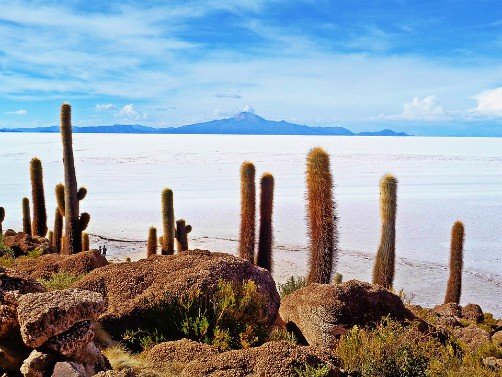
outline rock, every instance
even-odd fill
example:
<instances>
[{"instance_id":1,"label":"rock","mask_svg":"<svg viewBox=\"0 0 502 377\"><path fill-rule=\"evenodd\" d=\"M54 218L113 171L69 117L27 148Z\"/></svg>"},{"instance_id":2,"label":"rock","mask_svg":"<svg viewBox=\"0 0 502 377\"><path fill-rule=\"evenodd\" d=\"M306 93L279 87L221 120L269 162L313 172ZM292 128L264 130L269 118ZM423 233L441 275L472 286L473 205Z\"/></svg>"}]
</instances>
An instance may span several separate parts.
<instances>
[{"instance_id":1,"label":"rock","mask_svg":"<svg viewBox=\"0 0 502 377\"><path fill-rule=\"evenodd\" d=\"M462 342L469 348L473 351L475 351L480 347L485 344L491 342L491 338L489 333L475 325L472 324L463 328L457 328L453 330L453 334Z\"/></svg>"},{"instance_id":2,"label":"rock","mask_svg":"<svg viewBox=\"0 0 502 377\"><path fill-rule=\"evenodd\" d=\"M196 342L188 339L183 339L181 340L173 341L161 343L153 347L153 348L146 352L145 357L152 365L161 365L164 363L179 363L186 364L191 361L216 355L218 351L215 347L205 344Z\"/></svg>"},{"instance_id":3,"label":"rock","mask_svg":"<svg viewBox=\"0 0 502 377\"><path fill-rule=\"evenodd\" d=\"M496 332L492 335L492 339L493 343L497 346L502 347L502 330Z\"/></svg>"},{"instance_id":4,"label":"rock","mask_svg":"<svg viewBox=\"0 0 502 377\"><path fill-rule=\"evenodd\" d=\"M11 335L19 326L17 319L17 302L19 294L14 291L7 291L0 290L0 339L5 338Z\"/></svg>"},{"instance_id":5,"label":"rock","mask_svg":"<svg viewBox=\"0 0 502 377\"><path fill-rule=\"evenodd\" d=\"M184 377L233 377L256 376L279 377L298 375L296 369L304 368L306 364L313 366L326 365L330 372L329 376L340 376L336 361L331 355L329 350L316 347L302 346L287 342L269 342L259 347L229 351L214 355L210 355L188 363L180 375Z\"/></svg>"},{"instance_id":6,"label":"rock","mask_svg":"<svg viewBox=\"0 0 502 377\"><path fill-rule=\"evenodd\" d=\"M459 305L455 303L446 303L448 304L443 304L435 306L432 310L432 313L437 315L438 316L451 316L459 318L462 317L462 307Z\"/></svg>"},{"instance_id":7,"label":"rock","mask_svg":"<svg viewBox=\"0 0 502 377\"><path fill-rule=\"evenodd\" d=\"M53 374L52 372L52 377L89 377L82 365L75 362L65 361L63 362L57 362L54 367Z\"/></svg>"},{"instance_id":8,"label":"rock","mask_svg":"<svg viewBox=\"0 0 502 377\"><path fill-rule=\"evenodd\" d=\"M63 356L69 357L83 350L88 343L92 341L94 337L93 327L91 321L81 321L72 326L71 328L61 333L50 338L43 346Z\"/></svg>"},{"instance_id":9,"label":"rock","mask_svg":"<svg viewBox=\"0 0 502 377\"><path fill-rule=\"evenodd\" d=\"M13 268L29 275L35 279L49 279L54 273L65 272L74 275L79 275L86 274L95 269L108 265L109 261L97 251L87 251L71 255L55 254L46 254L34 259L16 259Z\"/></svg>"},{"instance_id":10,"label":"rock","mask_svg":"<svg viewBox=\"0 0 502 377\"><path fill-rule=\"evenodd\" d=\"M88 320L94 321L105 308L105 302L100 294L93 292L71 288L63 290L43 293L38 293L26 294L19 299L19 305L17 310L23 341L29 346L35 348L42 345L53 336L58 335L70 329L75 323Z\"/></svg>"},{"instance_id":11,"label":"rock","mask_svg":"<svg viewBox=\"0 0 502 377\"><path fill-rule=\"evenodd\" d=\"M450 316L438 316L437 321L438 325L449 328L459 327L463 326L461 322L456 318L458 317Z\"/></svg>"},{"instance_id":12,"label":"rock","mask_svg":"<svg viewBox=\"0 0 502 377\"><path fill-rule=\"evenodd\" d=\"M466 319L474 322L479 323L483 322L484 318L484 315L482 310L480 306L476 304L468 304L462 308L461 312L461 316Z\"/></svg>"},{"instance_id":13,"label":"rock","mask_svg":"<svg viewBox=\"0 0 502 377\"><path fill-rule=\"evenodd\" d=\"M484 365L496 371L501 370L502 370L502 359L499 359L492 356L491 356L483 359L482 361Z\"/></svg>"},{"instance_id":14,"label":"rock","mask_svg":"<svg viewBox=\"0 0 502 377\"><path fill-rule=\"evenodd\" d=\"M30 350L24 346L24 344L18 339L12 338L14 339L8 339L0 340L0 370L8 370L17 372L22 364L24 359L29 355Z\"/></svg>"},{"instance_id":15,"label":"rock","mask_svg":"<svg viewBox=\"0 0 502 377\"><path fill-rule=\"evenodd\" d=\"M93 377L137 377L137 374L131 369L129 368L118 371L116 370L111 370L104 372L100 372Z\"/></svg>"},{"instance_id":16,"label":"rock","mask_svg":"<svg viewBox=\"0 0 502 377\"><path fill-rule=\"evenodd\" d=\"M382 317L387 316L399 321L415 319L414 315L406 308L399 297L380 286L353 280L344 283L335 285L321 284L311 284L290 294L283 298L280 309L280 316L287 324L288 329L294 332L300 340L304 340L310 345L333 347L338 338L354 325L363 326L375 324L380 321Z\"/></svg>"},{"instance_id":17,"label":"rock","mask_svg":"<svg viewBox=\"0 0 502 377\"><path fill-rule=\"evenodd\" d=\"M102 371L106 371L112 368L108 360L101 352L96 346L93 342L89 342L81 351L76 353L71 356L72 360L74 360L82 364L85 370L88 375L92 376Z\"/></svg>"},{"instance_id":18,"label":"rock","mask_svg":"<svg viewBox=\"0 0 502 377\"><path fill-rule=\"evenodd\" d=\"M54 252L53 246L50 243L48 239L41 237L31 236L26 233L20 232L14 235L10 232L4 235L3 240L5 246L13 251L16 258L20 256L28 255L28 253L37 249L43 254Z\"/></svg>"},{"instance_id":19,"label":"rock","mask_svg":"<svg viewBox=\"0 0 502 377\"><path fill-rule=\"evenodd\" d=\"M20 369L21 372L24 377L44 377L49 376L55 365L57 361L55 356L51 355L35 350L33 350L30 354L27 359L25 359Z\"/></svg>"},{"instance_id":20,"label":"rock","mask_svg":"<svg viewBox=\"0 0 502 377\"><path fill-rule=\"evenodd\" d=\"M115 338L119 338L124 331L140 327L144 322L146 313L164 304L169 299L182 297L198 292L209 295L215 291L220 280L237 282L241 282L245 279L253 280L256 284L259 292L265 297L267 305L267 317L272 325L275 320L279 305L279 296L274 282L269 272L246 261L229 254L219 253L211 253L207 251L195 250L167 256L157 255L137 262L115 263L93 271L76 284L75 287L102 293L108 303L108 307L105 313L100 317L100 321L104 328Z\"/></svg>"},{"instance_id":21,"label":"rock","mask_svg":"<svg viewBox=\"0 0 502 377\"><path fill-rule=\"evenodd\" d=\"M0 290L7 291L18 291L19 294L23 294L37 292L44 292L45 290L40 283L30 277L30 276L18 271L11 269L5 269L0 266Z\"/></svg>"}]
</instances>

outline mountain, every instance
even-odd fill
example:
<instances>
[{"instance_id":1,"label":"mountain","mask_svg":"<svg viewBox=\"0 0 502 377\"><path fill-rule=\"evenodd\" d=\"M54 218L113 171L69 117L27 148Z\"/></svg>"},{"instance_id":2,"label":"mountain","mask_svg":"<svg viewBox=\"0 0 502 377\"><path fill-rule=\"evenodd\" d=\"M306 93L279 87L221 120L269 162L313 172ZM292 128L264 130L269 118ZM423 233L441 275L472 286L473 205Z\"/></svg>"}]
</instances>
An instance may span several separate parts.
<instances>
[{"instance_id":1,"label":"mountain","mask_svg":"<svg viewBox=\"0 0 502 377\"><path fill-rule=\"evenodd\" d=\"M137 134L216 134L251 135L315 135L358 136L408 136L404 133L397 133L388 129L376 132L369 132L355 133L343 127L313 127L291 123L284 121L273 121L267 120L253 113L247 112L241 112L233 117L229 118L193 124L177 127L159 128L155 128L138 125L124 125L116 124L112 126L103 126L73 127L74 133L114 133ZM59 132L59 127L55 126L47 127L7 129L0 130L0 132L28 132L55 133Z\"/></svg>"}]
</instances>

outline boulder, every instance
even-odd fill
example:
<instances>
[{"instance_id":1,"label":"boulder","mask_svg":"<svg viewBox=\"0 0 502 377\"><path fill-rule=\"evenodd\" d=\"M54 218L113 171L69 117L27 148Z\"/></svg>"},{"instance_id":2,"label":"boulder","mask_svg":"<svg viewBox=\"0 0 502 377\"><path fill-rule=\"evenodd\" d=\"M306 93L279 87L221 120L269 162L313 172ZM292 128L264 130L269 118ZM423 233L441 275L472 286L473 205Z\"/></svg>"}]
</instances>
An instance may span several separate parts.
<instances>
[{"instance_id":1,"label":"boulder","mask_svg":"<svg viewBox=\"0 0 502 377\"><path fill-rule=\"evenodd\" d=\"M482 362L485 366L493 370L498 371L502 371L502 360L492 356L491 356L483 359Z\"/></svg>"},{"instance_id":2,"label":"boulder","mask_svg":"<svg viewBox=\"0 0 502 377\"><path fill-rule=\"evenodd\" d=\"M5 338L11 335L19 326L17 319L17 302L19 295L16 291L6 291L0 290L0 339Z\"/></svg>"},{"instance_id":3,"label":"boulder","mask_svg":"<svg viewBox=\"0 0 502 377\"><path fill-rule=\"evenodd\" d=\"M354 280L335 285L323 284L311 284L290 294L283 298L280 308L280 316L286 323L289 330L294 332L301 341L306 341L309 345L333 347L339 337L352 327L356 325L361 326L374 325L386 316L399 321L415 319L414 315L406 308L399 297L380 286Z\"/></svg>"},{"instance_id":4,"label":"boulder","mask_svg":"<svg viewBox=\"0 0 502 377\"><path fill-rule=\"evenodd\" d=\"M20 256L28 255L29 252L36 250L40 250L42 254L50 253L55 251L53 247L50 243L48 239L41 237L35 236L31 236L26 233L21 232L13 234L7 231L3 238L3 240L5 247L9 248L13 251L16 258Z\"/></svg>"},{"instance_id":5,"label":"boulder","mask_svg":"<svg viewBox=\"0 0 502 377\"><path fill-rule=\"evenodd\" d=\"M100 372L93 377L137 377L138 375L132 369L128 368L119 371L117 370L111 370L103 372Z\"/></svg>"},{"instance_id":6,"label":"boulder","mask_svg":"<svg viewBox=\"0 0 502 377\"><path fill-rule=\"evenodd\" d=\"M86 347L88 343L92 341L94 337L92 322L87 320L79 322L72 326L70 329L52 337L44 344L44 346L54 352L66 357L70 357L75 354L81 351Z\"/></svg>"},{"instance_id":7,"label":"boulder","mask_svg":"<svg viewBox=\"0 0 502 377\"><path fill-rule=\"evenodd\" d=\"M461 313L462 317L468 320L473 321L477 323L479 323L483 322L484 318L484 314L480 306L476 304L467 304L462 308Z\"/></svg>"},{"instance_id":8,"label":"boulder","mask_svg":"<svg viewBox=\"0 0 502 377\"><path fill-rule=\"evenodd\" d=\"M49 375L53 369L57 361L55 357L46 353L40 352L42 351L33 350L30 354L27 359L25 359L20 369L20 371L24 377L45 377Z\"/></svg>"},{"instance_id":9,"label":"boulder","mask_svg":"<svg viewBox=\"0 0 502 377\"><path fill-rule=\"evenodd\" d=\"M14 371L18 372L21 365L22 365L23 361L29 354L30 350L24 346L24 344L18 339L13 338L9 339L0 340L0 370L7 370Z\"/></svg>"},{"instance_id":10,"label":"boulder","mask_svg":"<svg viewBox=\"0 0 502 377\"><path fill-rule=\"evenodd\" d=\"M180 340L160 343L145 353L145 357L152 365L159 366L168 363L179 363L186 364L194 360L205 358L216 355L220 352L215 347L187 339L182 339Z\"/></svg>"},{"instance_id":11,"label":"boulder","mask_svg":"<svg viewBox=\"0 0 502 377\"><path fill-rule=\"evenodd\" d=\"M55 254L46 254L34 259L16 259L13 266L16 270L21 271L29 275L35 279L49 279L55 273L63 272L75 275L79 275L86 274L95 269L108 265L109 261L97 251L87 251L71 255Z\"/></svg>"},{"instance_id":12,"label":"boulder","mask_svg":"<svg viewBox=\"0 0 502 377\"><path fill-rule=\"evenodd\" d=\"M40 283L30 277L30 276L18 271L11 269L7 269L0 267L0 290L7 291L18 291L19 294L23 294L37 292L44 292L45 290Z\"/></svg>"},{"instance_id":13,"label":"boulder","mask_svg":"<svg viewBox=\"0 0 502 377\"><path fill-rule=\"evenodd\" d=\"M94 321L105 308L105 303L101 295L95 292L88 291L70 288L64 290L41 293L33 293L22 296L19 300L19 304L17 310L18 318L20 325L22 338L26 345L35 348L41 346L52 337L60 334L68 330L76 323L87 320Z\"/></svg>"},{"instance_id":14,"label":"boulder","mask_svg":"<svg viewBox=\"0 0 502 377\"><path fill-rule=\"evenodd\" d=\"M459 304L453 303L445 303L447 304L443 304L435 306L432 310L432 314L434 314L437 316L447 316L461 318L462 316L462 308Z\"/></svg>"},{"instance_id":15,"label":"boulder","mask_svg":"<svg viewBox=\"0 0 502 377\"><path fill-rule=\"evenodd\" d=\"M257 267L246 261L229 254L219 253L212 253L208 251L195 250L167 256L158 255L135 262L115 263L93 271L77 283L75 287L101 293L107 301L108 305L106 312L100 317L100 321L106 331L118 339L125 330L138 328L143 324L148 313L162 307L169 299L185 297L191 294L197 294L210 295L215 291L220 281L242 282L244 280L253 280L256 284L258 291L266 299L266 317L272 325L276 318L280 300L275 283L267 270Z\"/></svg>"},{"instance_id":16,"label":"boulder","mask_svg":"<svg viewBox=\"0 0 502 377\"><path fill-rule=\"evenodd\" d=\"M475 351L485 344L491 342L491 338L489 333L475 325L472 324L468 326L463 328L457 328L453 330L454 336L467 346L467 347L473 351Z\"/></svg>"},{"instance_id":17,"label":"boulder","mask_svg":"<svg viewBox=\"0 0 502 377\"><path fill-rule=\"evenodd\" d=\"M325 365L329 371L327 376L341 376L337 363L328 349L322 349L317 347L301 346L288 342L270 342L258 347L224 352L219 354L206 356L188 363L181 373L181 377L234 377L257 376L280 377L297 375L299 370L307 365L314 367Z\"/></svg>"},{"instance_id":18,"label":"boulder","mask_svg":"<svg viewBox=\"0 0 502 377\"><path fill-rule=\"evenodd\" d=\"M58 362L55 364L53 372L51 377L89 377L82 365L78 363L74 362L65 361L63 362Z\"/></svg>"},{"instance_id":19,"label":"boulder","mask_svg":"<svg viewBox=\"0 0 502 377\"><path fill-rule=\"evenodd\" d=\"M86 372L89 376L93 376L99 372L104 371L110 370L111 366L108 360L101 352L96 346L93 342L89 342L82 350L75 353L71 355L71 359L78 362L82 364Z\"/></svg>"},{"instance_id":20,"label":"boulder","mask_svg":"<svg viewBox=\"0 0 502 377\"><path fill-rule=\"evenodd\" d=\"M492 340L495 345L501 347L502 347L502 331L496 331L492 336Z\"/></svg>"}]
</instances>

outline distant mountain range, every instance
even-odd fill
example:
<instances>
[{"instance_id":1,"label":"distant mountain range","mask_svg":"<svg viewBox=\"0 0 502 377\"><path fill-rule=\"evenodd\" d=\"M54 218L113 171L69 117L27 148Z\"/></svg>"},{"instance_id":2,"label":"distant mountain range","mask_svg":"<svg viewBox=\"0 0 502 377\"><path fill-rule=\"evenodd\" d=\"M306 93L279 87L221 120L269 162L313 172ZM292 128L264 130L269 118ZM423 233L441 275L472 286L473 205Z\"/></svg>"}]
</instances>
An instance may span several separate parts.
<instances>
[{"instance_id":1,"label":"distant mountain range","mask_svg":"<svg viewBox=\"0 0 502 377\"><path fill-rule=\"evenodd\" d=\"M367 132L355 133L343 127L312 127L304 125L295 124L284 121L273 121L267 120L253 113L247 112L241 112L233 117L225 119L216 120L177 127L163 128L155 128L138 125L125 125L117 124L110 126L103 126L73 127L73 132L78 133L109 133L132 134L221 134L244 135L310 135L363 136L408 136L406 133L393 131L388 129L374 132ZM59 132L59 126L51 126L47 127L4 129L0 129L0 132L10 132L53 133Z\"/></svg>"}]
</instances>

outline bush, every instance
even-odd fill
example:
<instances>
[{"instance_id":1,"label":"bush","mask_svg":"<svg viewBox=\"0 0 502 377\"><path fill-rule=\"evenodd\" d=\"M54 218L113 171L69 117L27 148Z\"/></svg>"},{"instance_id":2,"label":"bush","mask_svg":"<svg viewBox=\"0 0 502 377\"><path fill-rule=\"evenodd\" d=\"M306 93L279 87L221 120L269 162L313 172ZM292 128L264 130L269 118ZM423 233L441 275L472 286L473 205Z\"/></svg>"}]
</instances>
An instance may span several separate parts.
<instances>
[{"instance_id":1,"label":"bush","mask_svg":"<svg viewBox=\"0 0 502 377\"><path fill-rule=\"evenodd\" d=\"M298 377L329 377L331 372L330 368L326 365L312 366L308 364L305 364L305 366L301 368L295 368L295 371Z\"/></svg>"},{"instance_id":2,"label":"bush","mask_svg":"<svg viewBox=\"0 0 502 377\"><path fill-rule=\"evenodd\" d=\"M239 284L221 281L213 294L207 296L199 292L184 295L180 298L166 297L164 304L151 308L143 315L140 328L127 330L122 336L123 344L131 351L140 351L162 341L186 338L212 345L223 351L231 349L245 348L261 344L266 340L269 332L269 320L266 314L266 302L263 296L259 294L256 284L252 280ZM143 304L148 307L148 301Z\"/></svg>"},{"instance_id":3,"label":"bush","mask_svg":"<svg viewBox=\"0 0 502 377\"><path fill-rule=\"evenodd\" d=\"M292 293L293 292L306 286L307 282L307 280L303 277L296 277L292 276L283 284L278 284L278 289L281 299L287 295Z\"/></svg>"},{"instance_id":4,"label":"bush","mask_svg":"<svg viewBox=\"0 0 502 377\"><path fill-rule=\"evenodd\" d=\"M14 253L10 248L6 247L3 241L3 236L0 232L0 266L6 268L10 267L14 264L15 257Z\"/></svg>"},{"instance_id":5,"label":"bush","mask_svg":"<svg viewBox=\"0 0 502 377\"><path fill-rule=\"evenodd\" d=\"M59 290L65 289L71 287L75 283L83 278L84 274L78 275L71 274L66 272L56 272L58 273L53 273L49 279L37 279L48 291Z\"/></svg>"}]
</instances>

